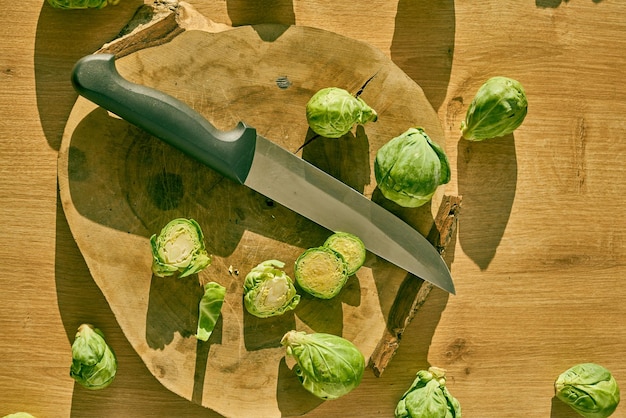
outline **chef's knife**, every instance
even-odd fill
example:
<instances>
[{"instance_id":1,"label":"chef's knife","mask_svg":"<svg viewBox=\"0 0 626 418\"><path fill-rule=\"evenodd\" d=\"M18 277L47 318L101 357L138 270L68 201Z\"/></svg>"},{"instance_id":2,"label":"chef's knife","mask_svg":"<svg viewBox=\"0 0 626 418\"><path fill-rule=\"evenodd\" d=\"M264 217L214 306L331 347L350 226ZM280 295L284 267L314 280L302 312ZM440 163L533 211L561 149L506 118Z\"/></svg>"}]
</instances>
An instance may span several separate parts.
<instances>
[{"instance_id":1,"label":"chef's knife","mask_svg":"<svg viewBox=\"0 0 626 418\"><path fill-rule=\"evenodd\" d=\"M83 58L76 63L72 73L72 84L80 95L173 146L227 177L254 190L332 231L350 232L361 238L368 250L407 271L451 293L455 291L450 273L440 254L420 233L396 216L365 197L360 193L299 157L257 134L255 129L241 122L231 131L218 130L200 114L182 102L160 91L128 81L119 74L115 66L115 56L110 54L93 54Z\"/></svg>"}]
</instances>

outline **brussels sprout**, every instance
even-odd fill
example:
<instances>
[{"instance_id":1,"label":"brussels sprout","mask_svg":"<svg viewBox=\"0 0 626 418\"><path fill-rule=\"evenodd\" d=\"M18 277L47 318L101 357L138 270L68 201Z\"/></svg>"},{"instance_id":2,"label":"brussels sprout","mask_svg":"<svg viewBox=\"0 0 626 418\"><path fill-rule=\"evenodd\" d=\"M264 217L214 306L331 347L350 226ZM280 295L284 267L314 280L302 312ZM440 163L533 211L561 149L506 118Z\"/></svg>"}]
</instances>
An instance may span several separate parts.
<instances>
[{"instance_id":1,"label":"brussels sprout","mask_svg":"<svg viewBox=\"0 0 626 418\"><path fill-rule=\"evenodd\" d=\"M364 124L368 122L377 120L377 113L360 98L352 95L345 90L334 87L328 87L320 90L312 96L306 106L306 115L309 126L316 133L321 136L329 138L338 138L349 132L355 124Z\"/></svg>"},{"instance_id":2,"label":"brussels sprout","mask_svg":"<svg viewBox=\"0 0 626 418\"><path fill-rule=\"evenodd\" d=\"M118 4L120 0L48 0L48 2L52 7L62 9L86 9L88 8L99 9L103 8L108 5L114 5Z\"/></svg>"},{"instance_id":3,"label":"brussels sprout","mask_svg":"<svg viewBox=\"0 0 626 418\"><path fill-rule=\"evenodd\" d=\"M35 418L34 416L28 413L24 412L16 412L18 413L14 413L7 415L6 415L2 418Z\"/></svg>"},{"instance_id":4,"label":"brussels sprout","mask_svg":"<svg viewBox=\"0 0 626 418\"><path fill-rule=\"evenodd\" d=\"M556 397L573 408L577 412L585 418L605 418L610 416L616 409L620 401L620 391L617 383L609 370L595 363L584 363L575 365L561 374L555 382Z\"/></svg>"},{"instance_id":5,"label":"brussels sprout","mask_svg":"<svg viewBox=\"0 0 626 418\"><path fill-rule=\"evenodd\" d=\"M203 341L207 341L210 337L219 317L223 303L225 298L226 288L214 282L209 282L204 285L204 294L199 305L199 315L196 338Z\"/></svg>"},{"instance_id":6,"label":"brussels sprout","mask_svg":"<svg viewBox=\"0 0 626 418\"><path fill-rule=\"evenodd\" d=\"M151 244L153 257L152 270L155 275L162 277L170 276L176 273L180 273L179 277L184 277L198 272L207 267L212 261L205 248L203 233L198 223L192 219L177 218L169 222L161 231L159 235L153 235L150 240Z\"/></svg>"},{"instance_id":7,"label":"brussels sprout","mask_svg":"<svg viewBox=\"0 0 626 418\"><path fill-rule=\"evenodd\" d=\"M348 340L331 334L321 333L309 333L293 330L286 333L281 340L281 344L286 347L287 354L293 357L296 362L295 371L304 388L317 397L327 400L336 399L348 393L360 384L365 366L364 356L354 344Z\"/></svg>"},{"instance_id":8,"label":"brussels sprout","mask_svg":"<svg viewBox=\"0 0 626 418\"><path fill-rule=\"evenodd\" d=\"M525 118L528 106L525 92L522 86L518 81L505 77L492 77L480 87L476 95L468 108L465 119L461 124L462 135L465 139L475 141L504 136L512 132L520 126Z\"/></svg>"},{"instance_id":9,"label":"brussels sprout","mask_svg":"<svg viewBox=\"0 0 626 418\"><path fill-rule=\"evenodd\" d=\"M431 367L427 370L421 370L417 372L417 376L409 389L404 393L395 410L395 418L461 418L461 410L460 403L450 394L445 385L445 370L437 367Z\"/></svg>"},{"instance_id":10,"label":"brussels sprout","mask_svg":"<svg viewBox=\"0 0 626 418\"><path fill-rule=\"evenodd\" d=\"M323 299L331 299L339 293L345 284L348 278L348 267L341 254L330 248L321 246L308 249L298 257L295 263L295 275L296 281L301 288L308 293L316 297Z\"/></svg>"},{"instance_id":11,"label":"brussels sprout","mask_svg":"<svg viewBox=\"0 0 626 418\"><path fill-rule=\"evenodd\" d=\"M114 353L105 341L103 332L89 324L82 324L79 327L71 348L72 352L72 364L70 370L70 376L80 384L86 388L95 390L107 387L113 380L116 374L117 368L117 361Z\"/></svg>"},{"instance_id":12,"label":"brussels sprout","mask_svg":"<svg viewBox=\"0 0 626 418\"><path fill-rule=\"evenodd\" d=\"M379 189L386 198L404 207L419 207L430 201L438 186L450 182L450 168L447 156L442 148L428 137L422 128L410 128L406 132L384 144L377 152L374 165L375 176Z\"/></svg>"},{"instance_id":13,"label":"brussels sprout","mask_svg":"<svg viewBox=\"0 0 626 418\"><path fill-rule=\"evenodd\" d=\"M365 261L366 253L366 248L360 238L352 234L344 232L337 232L333 234L325 241L324 246L332 249L341 254L347 265L347 275L349 276L355 274Z\"/></svg>"},{"instance_id":14,"label":"brussels sprout","mask_svg":"<svg viewBox=\"0 0 626 418\"><path fill-rule=\"evenodd\" d=\"M281 270L285 264L277 260L267 260L254 267L247 275L244 282L244 306L249 313L260 318L265 318L280 315L287 311L295 309L300 300L300 295L297 294L292 280L285 272Z\"/></svg>"}]
</instances>

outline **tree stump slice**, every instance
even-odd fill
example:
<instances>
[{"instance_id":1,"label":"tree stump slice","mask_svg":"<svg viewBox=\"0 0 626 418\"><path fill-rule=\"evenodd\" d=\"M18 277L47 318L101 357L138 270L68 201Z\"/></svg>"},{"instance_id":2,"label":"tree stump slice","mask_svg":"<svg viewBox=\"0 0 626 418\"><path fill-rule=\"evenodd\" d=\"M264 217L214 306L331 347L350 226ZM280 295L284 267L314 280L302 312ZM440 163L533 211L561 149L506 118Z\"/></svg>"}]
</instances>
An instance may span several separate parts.
<instances>
[{"instance_id":1,"label":"tree stump slice","mask_svg":"<svg viewBox=\"0 0 626 418\"><path fill-rule=\"evenodd\" d=\"M273 417L303 415L323 402L303 389L279 340L291 329L338 334L354 342L370 362L370 368L379 376L395 350L380 354L400 316L405 327L417 307L416 296L398 293L407 279L407 273L372 254L335 299L322 301L304 294L296 310L276 318L260 319L247 314L242 304L243 280L252 267L270 258L286 262L285 271L293 278L293 262L305 249L322 244L330 232L247 188L231 182L155 138L79 96L68 120L59 155L58 174L61 200L71 231L94 279L107 300L127 338L151 372L169 390L228 417L254 416ZM118 71L128 80L159 89L189 104L220 129L228 130L241 120L256 128L258 133L311 162L401 217L425 236L435 227L434 219L445 197L442 186L431 203L416 209L401 208L383 198L376 188L372 165L377 150L388 141L413 126L422 126L433 140L444 146L444 135L437 116L420 87L380 51L364 43L311 27L264 25L230 28L203 19L187 4L173 2L150 6L156 13L138 13L143 21L129 25L128 34L98 50L116 54ZM208 250L213 254L213 264L196 276L181 279L152 276L149 238L173 218L193 218L202 226ZM374 75L360 96L379 113L379 121L358 127L340 139L314 138L307 125L304 108L309 98L320 88L335 86L355 93ZM201 283L215 281L228 288L218 325L207 343L195 339ZM408 297L413 310L396 312L394 307ZM419 296L424 300L429 290L415 278Z\"/></svg>"}]
</instances>

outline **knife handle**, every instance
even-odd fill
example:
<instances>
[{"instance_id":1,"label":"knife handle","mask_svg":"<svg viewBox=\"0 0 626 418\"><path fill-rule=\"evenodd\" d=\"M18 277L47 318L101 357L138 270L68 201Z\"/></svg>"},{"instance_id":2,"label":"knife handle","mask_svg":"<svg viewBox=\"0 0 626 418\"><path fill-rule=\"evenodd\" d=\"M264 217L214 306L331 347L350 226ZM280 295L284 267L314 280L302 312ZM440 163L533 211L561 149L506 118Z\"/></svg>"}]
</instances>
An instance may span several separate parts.
<instances>
[{"instance_id":1,"label":"knife handle","mask_svg":"<svg viewBox=\"0 0 626 418\"><path fill-rule=\"evenodd\" d=\"M152 88L130 82L120 75L115 66L115 56L111 54L94 54L83 57L75 64L71 79L74 88L80 95L173 146L223 175L243 185L249 172L254 156L256 141L256 130L240 121L233 130L227 131L218 130L200 114L184 103L171 96Z\"/></svg>"}]
</instances>

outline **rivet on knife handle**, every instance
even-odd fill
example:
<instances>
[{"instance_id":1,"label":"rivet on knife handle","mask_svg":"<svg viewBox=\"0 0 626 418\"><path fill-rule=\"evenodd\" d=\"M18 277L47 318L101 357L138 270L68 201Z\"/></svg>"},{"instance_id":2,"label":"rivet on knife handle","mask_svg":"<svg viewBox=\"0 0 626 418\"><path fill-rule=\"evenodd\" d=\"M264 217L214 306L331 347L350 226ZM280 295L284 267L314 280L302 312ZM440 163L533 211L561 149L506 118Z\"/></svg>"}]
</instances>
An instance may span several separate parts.
<instances>
[{"instance_id":1,"label":"rivet on knife handle","mask_svg":"<svg viewBox=\"0 0 626 418\"><path fill-rule=\"evenodd\" d=\"M248 174L254 157L257 131L241 122L231 131L219 131L197 112L184 103L171 96L152 88L127 81L118 72L115 66L115 57L111 54L93 54L83 58L76 63L72 75L72 84L79 94L155 136L210 167L226 177L243 184Z\"/></svg>"}]
</instances>

